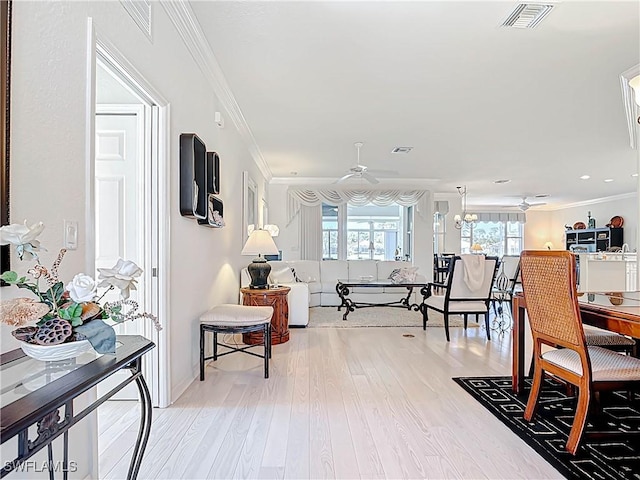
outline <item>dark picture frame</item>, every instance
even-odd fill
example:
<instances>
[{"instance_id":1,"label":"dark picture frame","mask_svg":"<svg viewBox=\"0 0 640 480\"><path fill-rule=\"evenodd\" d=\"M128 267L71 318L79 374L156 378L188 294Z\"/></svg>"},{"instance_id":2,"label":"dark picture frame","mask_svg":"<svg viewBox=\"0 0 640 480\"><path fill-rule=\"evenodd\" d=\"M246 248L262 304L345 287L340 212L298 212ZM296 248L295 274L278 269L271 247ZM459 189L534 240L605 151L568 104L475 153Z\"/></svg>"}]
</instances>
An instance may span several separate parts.
<instances>
[{"instance_id":1,"label":"dark picture frame","mask_svg":"<svg viewBox=\"0 0 640 480\"><path fill-rule=\"evenodd\" d=\"M0 40L1 59L0 64L0 108L0 147L2 151L0 167L0 187L2 191L0 202L0 225L8 225L10 221L10 174L10 138L10 76L11 54L11 0L0 0L0 22L2 34ZM0 246L0 272L10 270L10 245Z\"/></svg>"}]
</instances>

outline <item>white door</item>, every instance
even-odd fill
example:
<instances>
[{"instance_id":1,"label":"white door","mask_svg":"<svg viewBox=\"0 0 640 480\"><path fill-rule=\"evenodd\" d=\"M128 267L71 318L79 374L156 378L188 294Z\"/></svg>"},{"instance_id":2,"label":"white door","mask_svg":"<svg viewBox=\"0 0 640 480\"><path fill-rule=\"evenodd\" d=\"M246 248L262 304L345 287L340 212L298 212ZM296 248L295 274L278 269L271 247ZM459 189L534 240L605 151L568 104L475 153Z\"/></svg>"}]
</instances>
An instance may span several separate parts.
<instances>
[{"instance_id":1,"label":"white door","mask_svg":"<svg viewBox=\"0 0 640 480\"><path fill-rule=\"evenodd\" d=\"M96 268L112 268L120 258L132 261L143 269L144 273L138 280L137 290L131 291L130 299L137 301L141 311L148 311L149 301L145 296L148 287L147 278L153 267L148 265L145 244L148 233L148 217L144 213L149 201L147 196L150 180L145 179L145 109L143 105L98 105L96 111L95 198L96 212L95 221L96 257L95 262ZM145 335L147 318L115 325L116 334ZM114 398L135 400L139 397L135 385L131 384ZM106 393L126 376L128 372L120 372L122 376L114 378L112 382L105 381L99 384L99 394ZM104 297L104 301L115 301L120 299L119 290L113 290ZM148 383L154 382L151 376L145 376Z\"/></svg>"}]
</instances>

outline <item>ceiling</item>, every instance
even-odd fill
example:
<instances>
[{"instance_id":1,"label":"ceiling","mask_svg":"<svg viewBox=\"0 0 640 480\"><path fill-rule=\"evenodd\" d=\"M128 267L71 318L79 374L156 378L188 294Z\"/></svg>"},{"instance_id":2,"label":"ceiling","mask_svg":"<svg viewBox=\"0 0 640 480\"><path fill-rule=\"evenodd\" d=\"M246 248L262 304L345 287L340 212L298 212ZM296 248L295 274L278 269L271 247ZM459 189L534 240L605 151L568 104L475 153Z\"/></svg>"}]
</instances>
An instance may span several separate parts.
<instances>
[{"instance_id":1,"label":"ceiling","mask_svg":"<svg viewBox=\"0 0 640 480\"><path fill-rule=\"evenodd\" d=\"M553 2L556 6L537 28L524 30L499 26L518 3L509 1L437 2L191 2L192 8L264 158L275 177L332 182L357 162L354 142L363 141L360 162L372 169L394 170L398 173L382 182L420 185L435 192L456 193L456 185L467 185L470 206L516 206L523 195L549 194L546 208L637 191L638 151L630 148L619 77L621 73L640 62L640 5L638 1L571 1ZM411 146L414 150L404 155L390 153L396 146ZM369 185L361 179L352 179L353 185ZM511 179L507 184L494 184L496 179ZM578 178L588 173L589 181Z\"/></svg>"}]
</instances>

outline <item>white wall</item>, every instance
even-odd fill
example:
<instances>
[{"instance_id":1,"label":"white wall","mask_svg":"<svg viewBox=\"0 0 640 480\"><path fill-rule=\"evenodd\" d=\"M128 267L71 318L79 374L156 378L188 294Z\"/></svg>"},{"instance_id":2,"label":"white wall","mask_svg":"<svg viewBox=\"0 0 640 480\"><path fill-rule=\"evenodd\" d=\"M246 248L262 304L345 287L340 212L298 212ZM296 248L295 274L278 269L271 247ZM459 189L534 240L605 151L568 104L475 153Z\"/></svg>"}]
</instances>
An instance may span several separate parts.
<instances>
[{"instance_id":1,"label":"white wall","mask_svg":"<svg viewBox=\"0 0 640 480\"><path fill-rule=\"evenodd\" d=\"M153 3L153 42L143 35L119 2L14 2L11 125L11 222L44 221L47 227L40 240L48 250L41 257L43 265L50 266L62 243L62 226L65 219L79 221L79 249L68 253L60 270L60 279L69 280L77 272L88 271L86 236L87 201L86 197L87 147L87 61L87 19L92 16L97 33L109 41L170 104L170 209L166 220L170 225L170 313L166 321L169 326L163 333L169 340L171 362L170 381L173 401L197 375L198 351L197 319L202 312L216 303L238 302L239 269L249 261L239 254L244 240L241 236L242 206L241 172L246 169L259 186L259 198L264 197L264 179L230 121L222 131L213 122L213 112L222 110L220 104L160 4ZM178 215L179 135L183 132L196 132L211 150L220 154L221 190L226 228L210 229ZM73 441L81 458L90 457L95 440L90 428L83 429L78 425ZM14 348L7 330L2 330L2 351ZM31 264L14 259L12 266L23 273ZM16 288L2 288L3 299L17 295ZM85 462L80 476L88 474L92 467Z\"/></svg>"},{"instance_id":2,"label":"white wall","mask_svg":"<svg viewBox=\"0 0 640 480\"><path fill-rule=\"evenodd\" d=\"M604 227L613 216L620 215L624 220L624 241L628 244L631 252L637 248L638 211L637 194L630 194L602 200L596 202L550 211L528 211L525 229L525 249L542 249L546 241L552 241L554 249L565 249L565 230L564 225L572 225L578 221L583 221L586 225L589 211L596 222L596 227Z\"/></svg>"}]
</instances>

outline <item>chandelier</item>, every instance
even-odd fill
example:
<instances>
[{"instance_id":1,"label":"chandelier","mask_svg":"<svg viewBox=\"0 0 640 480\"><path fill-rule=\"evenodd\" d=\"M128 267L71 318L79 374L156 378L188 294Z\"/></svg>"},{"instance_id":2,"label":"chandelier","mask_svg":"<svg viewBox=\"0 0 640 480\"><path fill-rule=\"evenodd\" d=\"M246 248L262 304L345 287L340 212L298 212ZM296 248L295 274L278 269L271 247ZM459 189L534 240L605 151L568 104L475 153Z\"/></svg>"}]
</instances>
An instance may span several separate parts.
<instances>
[{"instance_id":1,"label":"chandelier","mask_svg":"<svg viewBox=\"0 0 640 480\"><path fill-rule=\"evenodd\" d=\"M477 221L478 217L476 214L471 214L467 212L467 187L465 186L461 187L456 187L458 192L462 198L462 215L457 214L454 216L455 228L460 230L465 224L470 225Z\"/></svg>"}]
</instances>

